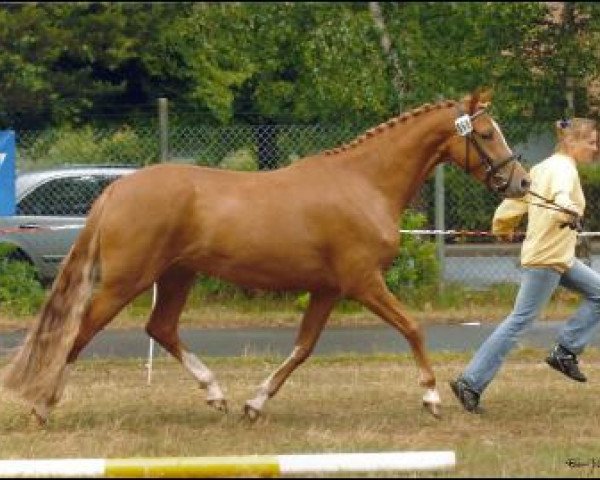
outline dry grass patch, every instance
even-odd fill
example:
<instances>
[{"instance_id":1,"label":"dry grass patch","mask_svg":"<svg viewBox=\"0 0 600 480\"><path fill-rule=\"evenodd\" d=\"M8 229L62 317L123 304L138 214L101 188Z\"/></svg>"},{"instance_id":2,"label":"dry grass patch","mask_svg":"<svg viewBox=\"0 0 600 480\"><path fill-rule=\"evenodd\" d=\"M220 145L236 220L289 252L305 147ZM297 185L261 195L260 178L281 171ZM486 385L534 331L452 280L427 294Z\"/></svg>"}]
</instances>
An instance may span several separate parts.
<instances>
[{"instance_id":1,"label":"dry grass patch","mask_svg":"<svg viewBox=\"0 0 600 480\"><path fill-rule=\"evenodd\" d=\"M453 397L447 384L463 367L470 357L462 354L433 354L444 408L442 420L436 420L420 408L422 390L417 385L417 372L411 357L404 355L313 357L293 374L277 396L267 404L266 415L254 425L241 421L241 407L281 358L208 358L204 360L217 375L230 402L230 413L225 416L205 406L203 393L175 361L163 358L156 361L152 386L147 386L143 360L116 361L90 360L77 362L63 398L44 431L31 426L25 409L2 392L0 419L0 450L3 458L174 456L236 455L413 450L456 450L458 467L452 472L424 473L416 476L462 477L599 476L600 469L568 467L567 459L591 460L600 458L600 426L596 420L600 390L600 353L594 349L585 355L582 368L592 381L584 385L569 381L543 364L544 351L531 349L514 353L482 400L487 412L480 416L465 413Z\"/></svg>"}]
</instances>

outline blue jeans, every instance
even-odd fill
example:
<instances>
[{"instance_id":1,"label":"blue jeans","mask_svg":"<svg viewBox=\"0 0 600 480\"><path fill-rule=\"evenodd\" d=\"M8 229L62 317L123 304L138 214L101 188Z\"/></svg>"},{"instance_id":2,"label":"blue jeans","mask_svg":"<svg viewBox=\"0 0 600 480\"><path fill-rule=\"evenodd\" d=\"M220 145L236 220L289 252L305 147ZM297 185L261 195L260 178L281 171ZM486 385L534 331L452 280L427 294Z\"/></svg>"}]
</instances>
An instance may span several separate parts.
<instances>
[{"instance_id":1,"label":"blue jeans","mask_svg":"<svg viewBox=\"0 0 600 480\"><path fill-rule=\"evenodd\" d=\"M514 346L520 335L532 324L559 284L575 292L582 294L584 299L579 308L563 327L557 338L557 342L575 354L580 354L592 338L596 327L600 321L600 274L575 258L573 266L563 274L551 268L523 268L520 287L512 313L499 325L480 347L460 377L475 391L482 393L495 376L506 356Z\"/></svg>"}]
</instances>

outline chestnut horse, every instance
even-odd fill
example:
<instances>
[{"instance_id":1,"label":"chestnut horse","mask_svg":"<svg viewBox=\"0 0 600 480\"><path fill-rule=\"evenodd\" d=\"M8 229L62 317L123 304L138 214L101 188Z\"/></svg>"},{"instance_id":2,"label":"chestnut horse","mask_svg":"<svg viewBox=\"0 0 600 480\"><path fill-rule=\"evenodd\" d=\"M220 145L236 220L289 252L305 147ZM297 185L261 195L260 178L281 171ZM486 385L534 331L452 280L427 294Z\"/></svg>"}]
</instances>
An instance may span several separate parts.
<instances>
[{"instance_id":1,"label":"chestnut horse","mask_svg":"<svg viewBox=\"0 0 600 480\"><path fill-rule=\"evenodd\" d=\"M111 184L94 203L84 227L64 261L38 318L4 373L3 384L32 406L32 412L41 424L62 395L68 370L89 341L140 293L157 283L157 300L146 327L146 332L181 362L205 390L208 404L226 411L226 401L213 372L181 343L177 325L186 299L198 273L218 277L246 287L275 290L309 291L311 297L290 356L259 386L255 396L245 403L244 414L252 420L260 415L268 398L274 396L294 369L308 358L336 302L343 297L357 300L401 333L410 345L420 373L419 384L426 389L422 401L432 414L439 416L440 399L419 326L387 288L382 274L398 253L400 215L436 164L449 159L506 197L521 197L528 191L529 177L506 143L500 128L485 109L490 99L489 92L475 92L459 101L444 101L433 105L427 104L380 124L349 144L302 159L286 167L266 172L238 172L187 165L163 164L144 168Z\"/></svg>"}]
</instances>

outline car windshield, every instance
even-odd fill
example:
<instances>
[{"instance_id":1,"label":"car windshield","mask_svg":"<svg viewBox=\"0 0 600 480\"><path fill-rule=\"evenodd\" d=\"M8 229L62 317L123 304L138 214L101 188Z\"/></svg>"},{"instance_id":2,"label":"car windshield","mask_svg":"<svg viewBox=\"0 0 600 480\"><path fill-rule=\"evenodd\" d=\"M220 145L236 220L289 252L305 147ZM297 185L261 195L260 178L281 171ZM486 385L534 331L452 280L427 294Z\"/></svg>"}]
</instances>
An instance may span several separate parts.
<instances>
[{"instance_id":1,"label":"car windshield","mask_svg":"<svg viewBox=\"0 0 600 480\"><path fill-rule=\"evenodd\" d=\"M34 189L18 202L17 209L17 214L21 215L76 216L83 216L87 214L93 202L107 185L119 176L82 175L74 177L56 178L47 181Z\"/></svg>"}]
</instances>

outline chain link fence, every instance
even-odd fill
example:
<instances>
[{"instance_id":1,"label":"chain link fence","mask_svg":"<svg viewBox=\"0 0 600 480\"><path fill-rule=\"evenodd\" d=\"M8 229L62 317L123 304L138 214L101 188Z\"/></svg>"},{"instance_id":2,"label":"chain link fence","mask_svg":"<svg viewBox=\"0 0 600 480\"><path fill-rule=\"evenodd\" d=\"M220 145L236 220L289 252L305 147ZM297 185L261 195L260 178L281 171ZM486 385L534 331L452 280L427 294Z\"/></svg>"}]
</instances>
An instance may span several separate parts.
<instances>
[{"instance_id":1,"label":"chain link fence","mask_svg":"<svg viewBox=\"0 0 600 480\"><path fill-rule=\"evenodd\" d=\"M30 195L21 201L17 211L21 214L59 216L82 215L100 191L120 174L115 167L148 165L159 161L162 149L166 149L168 161L247 171L266 170L283 167L307 155L337 146L356 137L371 126L362 124L345 125L235 125L231 126L195 125L179 125L174 123L168 126L167 145L161 145L159 125L83 128L79 129L17 132L17 168L19 173L86 165L111 167L116 171L111 175L109 167L96 175L89 174L47 186L34 197ZM444 165L443 170L443 192L436 191L434 176L427 180L409 208L425 213L428 222L423 228L440 228L458 230L489 230L491 218L501 198L452 165ZM488 238L447 237L437 243L444 281L461 283L475 288L497 283L518 282L520 244L499 244ZM529 141L516 146L515 150L526 155L529 164L542 159L553 150L553 139L546 131ZM593 244L589 242L578 250L588 263L595 263ZM436 224L436 195L442 195L444 225ZM598 203L598 198L588 197L588 206ZM433 237L422 237L423 241L434 241ZM510 127L503 130L510 139Z\"/></svg>"}]
</instances>

